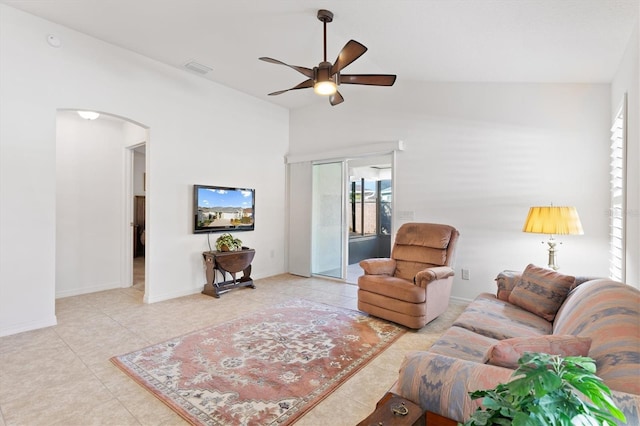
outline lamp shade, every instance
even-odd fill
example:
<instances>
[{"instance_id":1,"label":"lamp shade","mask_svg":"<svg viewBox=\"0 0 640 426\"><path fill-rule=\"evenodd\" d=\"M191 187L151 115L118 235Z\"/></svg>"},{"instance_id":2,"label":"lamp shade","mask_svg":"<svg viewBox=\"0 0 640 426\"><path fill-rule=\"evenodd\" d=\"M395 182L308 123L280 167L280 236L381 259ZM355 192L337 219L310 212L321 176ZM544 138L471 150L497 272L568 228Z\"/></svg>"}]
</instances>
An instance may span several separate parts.
<instances>
[{"instance_id":1,"label":"lamp shade","mask_svg":"<svg viewBox=\"0 0 640 426\"><path fill-rule=\"evenodd\" d=\"M581 235L584 233L579 216L575 207L542 206L540 207L531 207L523 228L523 232L548 234L557 235L565 235L570 234Z\"/></svg>"}]
</instances>

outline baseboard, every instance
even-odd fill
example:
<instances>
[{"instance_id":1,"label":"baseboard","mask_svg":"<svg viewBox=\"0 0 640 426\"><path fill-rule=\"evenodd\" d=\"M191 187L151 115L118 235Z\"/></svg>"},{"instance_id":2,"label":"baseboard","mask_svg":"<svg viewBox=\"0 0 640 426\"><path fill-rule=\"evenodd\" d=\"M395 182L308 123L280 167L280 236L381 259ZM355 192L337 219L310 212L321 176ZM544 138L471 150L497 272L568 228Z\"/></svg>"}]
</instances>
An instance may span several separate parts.
<instances>
[{"instance_id":1,"label":"baseboard","mask_svg":"<svg viewBox=\"0 0 640 426\"><path fill-rule=\"evenodd\" d=\"M9 325L9 326L0 328L0 337L7 336L24 332L38 329L57 325L57 319L55 315L52 316L33 321L27 321L27 322Z\"/></svg>"},{"instance_id":2,"label":"baseboard","mask_svg":"<svg viewBox=\"0 0 640 426\"><path fill-rule=\"evenodd\" d=\"M457 303L462 303L467 304L473 301L473 299L464 298L453 296L452 297L451 295L450 300Z\"/></svg>"},{"instance_id":3,"label":"baseboard","mask_svg":"<svg viewBox=\"0 0 640 426\"><path fill-rule=\"evenodd\" d=\"M61 291L56 291L55 298L57 299L86 294L119 288L122 288L119 282L114 282L112 283L104 284L87 287L83 287Z\"/></svg>"},{"instance_id":4,"label":"baseboard","mask_svg":"<svg viewBox=\"0 0 640 426\"><path fill-rule=\"evenodd\" d=\"M143 299L144 303L155 303L191 295L201 293L203 289L204 284L196 288L183 290L175 292L166 293L158 295L154 295L153 297L149 297L148 292L146 291Z\"/></svg>"}]
</instances>

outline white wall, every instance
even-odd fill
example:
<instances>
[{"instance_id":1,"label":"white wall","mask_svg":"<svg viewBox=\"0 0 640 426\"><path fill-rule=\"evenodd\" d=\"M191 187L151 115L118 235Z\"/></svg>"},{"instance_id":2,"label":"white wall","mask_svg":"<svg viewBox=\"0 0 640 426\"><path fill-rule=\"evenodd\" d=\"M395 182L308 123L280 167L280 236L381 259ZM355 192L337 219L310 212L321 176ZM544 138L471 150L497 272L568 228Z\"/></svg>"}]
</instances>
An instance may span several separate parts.
<instances>
[{"instance_id":1,"label":"white wall","mask_svg":"<svg viewBox=\"0 0 640 426\"><path fill-rule=\"evenodd\" d=\"M395 87L387 88L345 86L341 91L346 101L337 107L330 107L324 102L291 112L290 153L296 155L387 140L404 140L406 150L397 153L394 197L396 213L420 221L448 223L461 231L453 296L470 299L482 291L495 292L494 277L503 269L523 270L528 263L547 265L546 235L521 233L530 205L576 205L582 220L585 236L563 236L559 254L560 271L570 274L608 276L608 153L610 102L610 87L605 84L488 84L424 83L403 81L400 75ZM460 279L460 268L470 269L470 281Z\"/></svg>"},{"instance_id":2,"label":"white wall","mask_svg":"<svg viewBox=\"0 0 640 426\"><path fill-rule=\"evenodd\" d=\"M637 24L630 39L617 73L612 83L611 109L612 113L611 121L618 109L625 93L627 94L627 189L626 208L627 212L626 219L626 245L627 249L626 270L626 281L640 289L640 81L640 32Z\"/></svg>"},{"instance_id":3,"label":"white wall","mask_svg":"<svg viewBox=\"0 0 640 426\"><path fill-rule=\"evenodd\" d=\"M149 142L147 146L147 203L148 209L146 257L148 267L146 296L148 301L156 301L201 291L205 279L201 252L207 249L206 236L192 234L192 185L197 183L256 188L256 230L239 236L245 244L256 249L252 272L255 279L284 272L284 221L282 213L285 200L285 171L283 158L288 146L288 111L181 71L5 6L0 5L0 179L0 336L55 324L56 190L56 110L66 108L95 110L129 118L149 128ZM57 35L64 45L53 49L45 41L49 33Z\"/></svg>"},{"instance_id":4,"label":"white wall","mask_svg":"<svg viewBox=\"0 0 640 426\"><path fill-rule=\"evenodd\" d=\"M56 176L56 298L121 287L121 263L123 247L122 219L124 198L124 142L122 121L109 119L102 115L100 119L90 121L80 118L76 112L60 111L57 117L56 140L57 171Z\"/></svg>"}]
</instances>

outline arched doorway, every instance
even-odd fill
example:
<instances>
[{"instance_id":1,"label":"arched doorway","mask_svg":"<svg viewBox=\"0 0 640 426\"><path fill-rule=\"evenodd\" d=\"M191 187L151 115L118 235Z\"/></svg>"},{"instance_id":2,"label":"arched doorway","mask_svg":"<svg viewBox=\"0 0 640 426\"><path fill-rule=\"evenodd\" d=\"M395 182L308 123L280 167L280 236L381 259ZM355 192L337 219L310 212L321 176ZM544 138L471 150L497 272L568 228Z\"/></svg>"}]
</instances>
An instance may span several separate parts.
<instances>
[{"instance_id":1,"label":"arched doorway","mask_svg":"<svg viewBox=\"0 0 640 426\"><path fill-rule=\"evenodd\" d=\"M111 289L131 286L133 279L133 228L134 161L131 147L148 143L148 129L133 121L114 115L102 113L97 119L83 119L74 108L57 110L56 124L56 298L64 297ZM150 227L146 220L145 229Z\"/></svg>"}]
</instances>

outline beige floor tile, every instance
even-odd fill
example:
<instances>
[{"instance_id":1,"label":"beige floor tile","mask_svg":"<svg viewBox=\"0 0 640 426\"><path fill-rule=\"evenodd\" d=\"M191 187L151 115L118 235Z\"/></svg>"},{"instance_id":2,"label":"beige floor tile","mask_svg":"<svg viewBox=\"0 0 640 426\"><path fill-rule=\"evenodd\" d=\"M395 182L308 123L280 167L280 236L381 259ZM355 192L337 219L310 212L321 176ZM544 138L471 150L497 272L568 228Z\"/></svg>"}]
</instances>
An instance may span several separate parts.
<instances>
[{"instance_id":1,"label":"beige floor tile","mask_svg":"<svg viewBox=\"0 0 640 426\"><path fill-rule=\"evenodd\" d=\"M113 399L94 406L88 407L82 412L72 414L72 415L47 424L58 426L90 426L94 425L115 426L137 426L141 424L118 400Z\"/></svg>"},{"instance_id":2,"label":"beige floor tile","mask_svg":"<svg viewBox=\"0 0 640 426\"><path fill-rule=\"evenodd\" d=\"M352 399L364 405L375 404L392 386L397 379L399 373L375 366L368 365L347 381L340 386L334 393L338 397L342 396L343 399Z\"/></svg>"},{"instance_id":3,"label":"beige floor tile","mask_svg":"<svg viewBox=\"0 0 640 426\"><path fill-rule=\"evenodd\" d=\"M44 392L51 385L62 385L91 376L91 373L80 359L68 347L50 348L44 346L38 355L26 357L18 353L3 354L0 358L0 363L2 367L0 374L0 404L4 404L21 398L32 397L34 392Z\"/></svg>"},{"instance_id":4,"label":"beige floor tile","mask_svg":"<svg viewBox=\"0 0 640 426\"><path fill-rule=\"evenodd\" d=\"M54 327L48 327L42 329L30 331L9 336L0 337L0 355L12 352L20 352L24 357L37 356L38 352L44 347L65 347L66 345L59 337L56 333ZM0 373L2 369L2 364L0 364Z\"/></svg>"},{"instance_id":5,"label":"beige floor tile","mask_svg":"<svg viewBox=\"0 0 640 426\"><path fill-rule=\"evenodd\" d=\"M388 370L397 375L401 364L408 350L397 348L392 345L392 346L379 355L373 360L368 364L383 369Z\"/></svg>"},{"instance_id":6,"label":"beige floor tile","mask_svg":"<svg viewBox=\"0 0 640 426\"><path fill-rule=\"evenodd\" d=\"M47 381L46 385L36 384L30 393L19 398L14 398L2 403L2 410L6 423L10 425L33 425L50 424L61 421L67 418L80 415L84 412L92 409L98 405L115 398L96 377L89 373L85 377L60 379L56 382Z\"/></svg>"},{"instance_id":7,"label":"beige floor tile","mask_svg":"<svg viewBox=\"0 0 640 426\"><path fill-rule=\"evenodd\" d=\"M337 394L335 391L295 423L296 426L318 426L322 425L341 426L352 426L368 416L373 409L349 397L345 398L344 394Z\"/></svg>"},{"instance_id":8,"label":"beige floor tile","mask_svg":"<svg viewBox=\"0 0 640 426\"><path fill-rule=\"evenodd\" d=\"M125 394L137 392L143 389L133 380L126 374L111 362L105 359L101 364L92 366L92 371L98 379L114 396L118 397Z\"/></svg>"},{"instance_id":9,"label":"beige floor tile","mask_svg":"<svg viewBox=\"0 0 640 426\"><path fill-rule=\"evenodd\" d=\"M143 292L132 288L112 290L60 299L56 301L57 326L0 338L0 426L19 425L37 426L53 424L75 426L96 424L119 425L185 425L186 421L112 364L108 359L190 332L237 318L294 298L301 298L357 310L357 287L324 278L307 278L284 274L256 280L256 289L243 288L230 291L219 298L198 294L147 305L143 303ZM465 305L452 303L447 313L420 331L409 331L296 423L303 426L332 425L353 425L372 412L376 403L397 379L397 372L407 350L426 349L463 309Z\"/></svg>"},{"instance_id":10,"label":"beige floor tile","mask_svg":"<svg viewBox=\"0 0 640 426\"><path fill-rule=\"evenodd\" d=\"M158 424L167 424L176 425L189 424L166 405L153 395L139 385L119 395L118 399L123 406L143 425L154 426Z\"/></svg>"}]
</instances>

